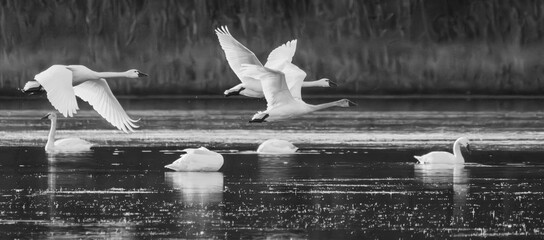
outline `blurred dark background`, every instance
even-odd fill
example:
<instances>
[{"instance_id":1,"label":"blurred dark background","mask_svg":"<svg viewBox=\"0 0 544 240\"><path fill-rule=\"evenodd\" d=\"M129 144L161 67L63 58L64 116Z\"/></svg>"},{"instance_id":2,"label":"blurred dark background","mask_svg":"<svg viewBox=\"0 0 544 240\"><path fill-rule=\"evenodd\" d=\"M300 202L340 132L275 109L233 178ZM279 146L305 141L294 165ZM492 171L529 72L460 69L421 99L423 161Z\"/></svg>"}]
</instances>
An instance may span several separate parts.
<instances>
[{"instance_id":1,"label":"blurred dark background","mask_svg":"<svg viewBox=\"0 0 544 240\"><path fill-rule=\"evenodd\" d=\"M292 61L308 73L307 81L326 76L342 85L337 90L321 89L318 93L339 94L544 94L544 63L541 57L544 52L544 1L538 0L386 0L378 1L334 0L154 0L0 0L0 94L5 95L17 95L16 87L21 87L36 74L54 64L83 64L96 71L123 71L134 67L151 75L145 80L109 80L110 85L116 94L133 95L192 94L222 94L223 90L239 82L228 66L214 32L215 28L226 24L234 36L264 61L272 49L294 38L299 39L297 53Z\"/></svg>"}]
</instances>

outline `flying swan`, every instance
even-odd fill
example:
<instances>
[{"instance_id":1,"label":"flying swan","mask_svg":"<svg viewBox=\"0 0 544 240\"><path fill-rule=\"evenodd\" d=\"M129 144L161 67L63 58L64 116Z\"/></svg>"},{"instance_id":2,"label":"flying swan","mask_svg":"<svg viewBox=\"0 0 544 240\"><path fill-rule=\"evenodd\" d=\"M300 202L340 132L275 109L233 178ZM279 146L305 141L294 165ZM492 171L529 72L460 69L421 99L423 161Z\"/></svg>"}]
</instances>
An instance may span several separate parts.
<instances>
[{"instance_id":1,"label":"flying swan","mask_svg":"<svg viewBox=\"0 0 544 240\"><path fill-rule=\"evenodd\" d=\"M55 141L56 130L57 124L57 116L55 112L50 112L41 119L51 119L51 126L47 142L45 146L46 152L61 151L89 151L92 145L90 142L83 140L79 138L70 138L60 139Z\"/></svg>"},{"instance_id":2,"label":"flying swan","mask_svg":"<svg viewBox=\"0 0 544 240\"><path fill-rule=\"evenodd\" d=\"M138 70L134 69L123 72L97 72L81 65L54 65L34 77L35 81L30 81L26 83L22 92L30 94L46 91L47 97L53 106L65 117L72 117L79 110L76 98L76 95L87 102L104 118L114 126L126 133L130 131L134 132L133 128L139 128L133 123L139 120L134 120L129 117L113 94L105 79L115 77L138 78L148 76Z\"/></svg>"},{"instance_id":3,"label":"flying swan","mask_svg":"<svg viewBox=\"0 0 544 240\"><path fill-rule=\"evenodd\" d=\"M462 155L460 147L462 146L466 147L470 152L469 141L466 137L460 137L454 142L453 147L453 154L448 152L442 151L434 151L421 156L414 156L420 164L464 164L465 161Z\"/></svg>"},{"instance_id":4,"label":"flying swan","mask_svg":"<svg viewBox=\"0 0 544 240\"><path fill-rule=\"evenodd\" d=\"M254 122L259 123L268 121L272 122L273 121L283 120L311 113L320 110L332 107L345 107L356 106L356 104L347 99L342 99L337 101L315 105L305 103L300 96L301 92L302 79L298 79L291 90L289 90L285 79L285 74L282 72L258 65L250 64L242 64L241 70L244 74L254 76L258 79L260 79L267 104L267 110L256 113L249 122Z\"/></svg>"},{"instance_id":5,"label":"flying swan","mask_svg":"<svg viewBox=\"0 0 544 240\"><path fill-rule=\"evenodd\" d=\"M254 53L247 48L233 37L226 26L215 29L215 31L220 44L225 53L228 64L242 83L239 84L229 89L224 92L224 96L243 95L248 97L263 98L264 96L260 81L253 76L244 74L241 71L242 64L254 64L259 66L263 66ZM278 70L284 72L285 69L279 69L280 67L287 68L299 68L291 62L296 50L297 40L292 40L274 49L269 55L265 67ZM302 82L302 87L337 87L336 83L326 78L322 78L315 81ZM298 71L294 72L285 72L287 82L289 89L299 80L303 81L306 75L305 71ZM283 63L288 62L288 64Z\"/></svg>"}]
</instances>

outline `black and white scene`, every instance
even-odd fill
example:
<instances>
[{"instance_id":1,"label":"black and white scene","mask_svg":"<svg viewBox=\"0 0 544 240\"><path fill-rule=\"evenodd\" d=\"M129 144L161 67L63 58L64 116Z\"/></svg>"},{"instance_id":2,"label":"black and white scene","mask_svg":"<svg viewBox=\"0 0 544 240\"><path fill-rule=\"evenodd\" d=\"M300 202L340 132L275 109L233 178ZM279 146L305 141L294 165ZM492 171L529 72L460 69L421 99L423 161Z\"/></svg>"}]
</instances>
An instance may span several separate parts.
<instances>
[{"instance_id":1,"label":"black and white scene","mask_svg":"<svg viewBox=\"0 0 544 240\"><path fill-rule=\"evenodd\" d=\"M544 239L544 31L544 0L78 0L0 0L0 239L460 239Z\"/></svg>"}]
</instances>

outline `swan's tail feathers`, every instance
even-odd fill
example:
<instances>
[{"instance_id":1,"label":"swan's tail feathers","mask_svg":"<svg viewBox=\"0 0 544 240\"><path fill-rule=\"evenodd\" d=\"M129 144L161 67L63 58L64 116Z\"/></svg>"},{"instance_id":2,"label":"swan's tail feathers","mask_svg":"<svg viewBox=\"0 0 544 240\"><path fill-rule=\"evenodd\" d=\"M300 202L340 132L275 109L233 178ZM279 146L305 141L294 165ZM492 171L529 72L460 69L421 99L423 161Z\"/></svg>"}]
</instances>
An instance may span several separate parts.
<instances>
[{"instance_id":1,"label":"swan's tail feathers","mask_svg":"<svg viewBox=\"0 0 544 240\"><path fill-rule=\"evenodd\" d=\"M422 156L414 156L415 159L417 159L419 164L424 164L424 161Z\"/></svg>"}]
</instances>

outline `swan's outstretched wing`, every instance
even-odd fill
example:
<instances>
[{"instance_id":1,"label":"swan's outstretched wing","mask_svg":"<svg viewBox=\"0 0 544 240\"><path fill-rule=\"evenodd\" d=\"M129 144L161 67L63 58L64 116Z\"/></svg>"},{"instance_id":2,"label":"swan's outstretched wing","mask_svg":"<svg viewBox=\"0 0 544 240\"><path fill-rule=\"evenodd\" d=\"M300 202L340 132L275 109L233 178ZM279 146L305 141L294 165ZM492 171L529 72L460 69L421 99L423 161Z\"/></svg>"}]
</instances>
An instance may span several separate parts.
<instances>
[{"instance_id":1,"label":"swan's outstretched wing","mask_svg":"<svg viewBox=\"0 0 544 240\"><path fill-rule=\"evenodd\" d=\"M296 39L288 42L278 47L272 51L269 55L266 63L264 66L271 69L280 70L279 67L286 62L291 63L293 57L296 51L297 40Z\"/></svg>"},{"instance_id":2,"label":"swan's outstretched wing","mask_svg":"<svg viewBox=\"0 0 544 240\"><path fill-rule=\"evenodd\" d=\"M242 74L241 69L242 64L253 64L257 65L262 66L261 62L258 59L253 52L248 49L242 44L235 39L230 33L227 27L223 26L215 30L217 36L220 44L225 53L225 55L230 67L241 81L243 83L247 85L253 86L254 85L258 86L260 85L259 81L247 75Z\"/></svg>"},{"instance_id":3,"label":"swan's outstretched wing","mask_svg":"<svg viewBox=\"0 0 544 240\"><path fill-rule=\"evenodd\" d=\"M138 122L129 117L113 94L105 79L101 79L97 80L90 80L74 87L75 94L82 99L87 102L104 118L114 126L126 133L130 131L134 132L133 128L139 128L132 122Z\"/></svg>"},{"instance_id":4,"label":"swan's outstretched wing","mask_svg":"<svg viewBox=\"0 0 544 240\"><path fill-rule=\"evenodd\" d=\"M34 79L45 89L47 93L47 97L51 103L63 116L67 117L67 116L71 117L77 112L78 108L77 102L72 84L72 72L62 65L54 65L46 70L36 75Z\"/></svg>"},{"instance_id":5,"label":"swan's outstretched wing","mask_svg":"<svg viewBox=\"0 0 544 240\"><path fill-rule=\"evenodd\" d=\"M297 66L291 63L286 63L282 69L282 71L285 75L287 86L293 98L296 99L302 100L301 94L301 90L303 82L307 74Z\"/></svg>"},{"instance_id":6,"label":"swan's outstretched wing","mask_svg":"<svg viewBox=\"0 0 544 240\"><path fill-rule=\"evenodd\" d=\"M261 66L248 64L242 64L242 71L246 74L254 76L259 79L260 79L265 97L267 102L267 107L270 108L276 105L291 104L294 100L290 93L285 80L285 74L282 72Z\"/></svg>"}]
</instances>

